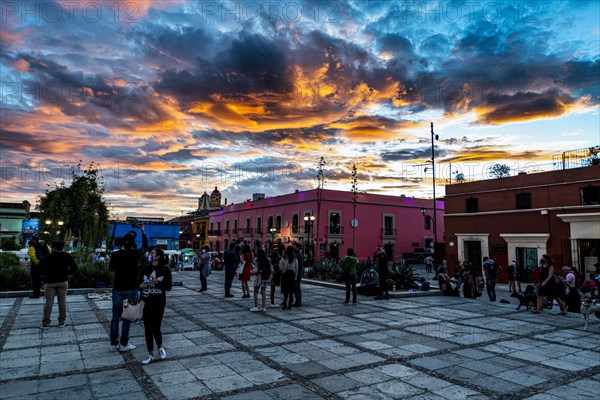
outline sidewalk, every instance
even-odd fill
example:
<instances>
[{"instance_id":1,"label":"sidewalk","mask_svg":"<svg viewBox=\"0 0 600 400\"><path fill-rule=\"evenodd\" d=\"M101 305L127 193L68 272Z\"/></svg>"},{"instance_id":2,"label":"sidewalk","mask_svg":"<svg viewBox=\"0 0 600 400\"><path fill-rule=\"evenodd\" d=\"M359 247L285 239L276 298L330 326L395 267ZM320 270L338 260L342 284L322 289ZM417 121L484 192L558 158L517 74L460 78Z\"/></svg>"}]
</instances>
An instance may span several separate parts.
<instances>
[{"instance_id":1,"label":"sidewalk","mask_svg":"<svg viewBox=\"0 0 600 400\"><path fill-rule=\"evenodd\" d=\"M343 290L311 285L303 285L303 307L286 311L271 308L264 314L248 312L254 302L241 298L240 282L235 281L234 298L225 300L223 296L223 272L215 272L209 277L209 292L200 293L197 272L174 272L174 279L184 281L169 293L163 326L164 344L168 358L145 366L139 365L146 353L141 322L132 325L130 342L139 346L130 353L110 353L108 335L112 301L78 294L68 296L68 326L39 330L43 299L0 298L0 399L189 399L388 399L395 398L426 399L518 399L543 400L596 398L600 384L600 320L593 318L587 333L581 315L557 316L557 310L545 310L541 316L515 309L516 305L503 286L499 288L498 299L508 299L512 304L490 303L485 296L476 300L437 296L407 298L378 301L359 295L359 305L342 305Z\"/></svg>"}]
</instances>

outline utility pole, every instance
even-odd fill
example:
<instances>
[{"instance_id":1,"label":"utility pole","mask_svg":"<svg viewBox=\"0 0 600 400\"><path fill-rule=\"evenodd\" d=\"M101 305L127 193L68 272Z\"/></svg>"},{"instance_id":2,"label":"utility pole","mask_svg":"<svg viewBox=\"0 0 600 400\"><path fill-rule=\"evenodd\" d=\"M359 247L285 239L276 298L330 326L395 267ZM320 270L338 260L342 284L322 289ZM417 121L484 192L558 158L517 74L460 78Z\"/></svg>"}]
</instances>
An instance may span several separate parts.
<instances>
[{"instance_id":1,"label":"utility pole","mask_svg":"<svg viewBox=\"0 0 600 400\"><path fill-rule=\"evenodd\" d=\"M318 183L317 190L317 212L316 219L317 223L316 236L315 257L316 255L318 261L320 258L320 252L319 231L320 233L319 225L321 224L320 217L320 213L322 196L324 185L325 178L323 170L326 162L323 156L321 156L318 164L317 173L317 179Z\"/></svg>"},{"instance_id":2,"label":"utility pole","mask_svg":"<svg viewBox=\"0 0 600 400\"><path fill-rule=\"evenodd\" d=\"M355 231L357 226L355 226L356 218L357 195L357 170L355 165L353 165L352 170L352 177L351 181L352 181L353 204L353 218L351 226L352 226L352 248L355 249Z\"/></svg>"}]
</instances>

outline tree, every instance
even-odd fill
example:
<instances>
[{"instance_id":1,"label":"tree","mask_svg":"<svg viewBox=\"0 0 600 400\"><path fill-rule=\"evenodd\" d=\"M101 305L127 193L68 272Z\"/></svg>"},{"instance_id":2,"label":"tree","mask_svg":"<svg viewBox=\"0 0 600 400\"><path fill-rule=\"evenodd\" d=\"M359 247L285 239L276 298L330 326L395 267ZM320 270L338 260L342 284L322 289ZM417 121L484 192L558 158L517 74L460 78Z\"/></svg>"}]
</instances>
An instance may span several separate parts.
<instances>
[{"instance_id":1,"label":"tree","mask_svg":"<svg viewBox=\"0 0 600 400\"><path fill-rule=\"evenodd\" d=\"M462 183L466 181L465 175L463 173L456 171L453 172L455 181L459 183Z\"/></svg>"},{"instance_id":2,"label":"tree","mask_svg":"<svg viewBox=\"0 0 600 400\"><path fill-rule=\"evenodd\" d=\"M80 164L77 170L72 172L72 181L70 186L65 186L63 182L56 185L54 189L46 191L45 195L40 196L37 209L40 213L40 224L45 224L46 220L51 223L46 226L51 238L58 238L67 241L72 237L78 241L78 250L83 251L83 246L97 247L108 234L108 220L109 214L108 205L103 198L104 186L97 167L91 164L82 169ZM60 230L60 237L56 236ZM59 220L63 225L58 225Z\"/></svg>"},{"instance_id":3,"label":"tree","mask_svg":"<svg viewBox=\"0 0 600 400\"><path fill-rule=\"evenodd\" d=\"M600 146L593 146L588 149L589 152L587 157L583 159L583 166L597 165L600 161Z\"/></svg>"},{"instance_id":4,"label":"tree","mask_svg":"<svg viewBox=\"0 0 600 400\"><path fill-rule=\"evenodd\" d=\"M510 176L510 172L511 168L508 165L504 164L499 164L497 163L489 167L488 171L491 176L495 178L501 178Z\"/></svg>"}]
</instances>

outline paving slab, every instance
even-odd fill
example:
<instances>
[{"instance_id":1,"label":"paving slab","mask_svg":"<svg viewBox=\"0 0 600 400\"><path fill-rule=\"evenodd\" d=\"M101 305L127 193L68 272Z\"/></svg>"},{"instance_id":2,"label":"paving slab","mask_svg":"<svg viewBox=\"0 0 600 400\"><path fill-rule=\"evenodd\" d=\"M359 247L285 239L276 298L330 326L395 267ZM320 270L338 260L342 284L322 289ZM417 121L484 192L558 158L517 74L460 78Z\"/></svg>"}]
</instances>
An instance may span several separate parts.
<instances>
[{"instance_id":1,"label":"paving slab","mask_svg":"<svg viewBox=\"0 0 600 400\"><path fill-rule=\"evenodd\" d=\"M476 300L435 296L377 301L360 295L357 306L345 306L331 299L342 299L343 291L330 287L303 285L303 307L285 311L275 307L264 313L248 312L254 301L241 298L241 288L235 284L233 300L223 298L223 272L215 271L209 278L209 290L200 294L197 272L174 272L175 279L184 282L169 293L162 327L167 359L142 366L140 361L146 356L143 322L131 324L130 341L139 347L128 353L110 352L108 336L112 305L110 299L76 294L67 296L68 315L66 328L39 329L43 306L43 299L0 297L0 399L153 399L236 399L369 399L408 398L422 400L492 399L543 400L592 398L600 386L600 323L593 319L588 331L584 331L581 315L556 316L553 311L537 315L518 310L502 284L498 286L498 298L510 300L510 304L492 303L482 298Z\"/></svg>"}]
</instances>

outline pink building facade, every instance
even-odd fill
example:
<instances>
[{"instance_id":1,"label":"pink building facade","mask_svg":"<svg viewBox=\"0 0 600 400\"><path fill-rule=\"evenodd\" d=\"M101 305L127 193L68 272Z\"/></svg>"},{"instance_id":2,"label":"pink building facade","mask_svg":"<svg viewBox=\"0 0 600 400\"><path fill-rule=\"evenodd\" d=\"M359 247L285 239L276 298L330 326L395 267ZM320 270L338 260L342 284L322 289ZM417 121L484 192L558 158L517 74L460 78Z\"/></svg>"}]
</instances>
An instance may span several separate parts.
<instances>
[{"instance_id":1,"label":"pink building facade","mask_svg":"<svg viewBox=\"0 0 600 400\"><path fill-rule=\"evenodd\" d=\"M398 260L404 252L412 252L414 247L427 247L433 240L433 200L359 193L354 208L353 193L321 189L300 192L224 206L222 210L209 213L209 245L213 250L222 251L233 241L237 242L241 240L255 245L281 241L286 244L296 242L307 248L312 258L321 259L328 256L338 259L344 256L348 248L353 247L357 256L362 259L372 256L377 245L385 245L389 255ZM443 221L444 201L437 201L437 242L443 242Z\"/></svg>"}]
</instances>

